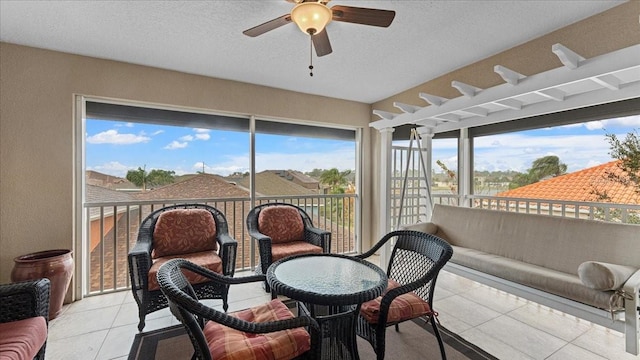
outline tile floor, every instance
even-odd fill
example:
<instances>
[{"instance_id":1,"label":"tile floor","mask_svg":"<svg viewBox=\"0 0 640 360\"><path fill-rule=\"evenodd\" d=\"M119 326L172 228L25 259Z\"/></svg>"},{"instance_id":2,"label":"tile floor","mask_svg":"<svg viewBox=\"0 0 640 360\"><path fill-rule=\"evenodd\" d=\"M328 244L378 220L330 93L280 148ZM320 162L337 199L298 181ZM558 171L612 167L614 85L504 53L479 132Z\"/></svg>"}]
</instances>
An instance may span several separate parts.
<instances>
[{"instance_id":1,"label":"tile floor","mask_svg":"<svg viewBox=\"0 0 640 360\"><path fill-rule=\"evenodd\" d=\"M598 360L608 359L623 360L640 358L624 352L624 339L622 334L548 308L447 272L441 272L437 286L434 307L439 313L441 324L501 359ZM46 354L47 360L83 360L126 359L134 336L137 332L137 307L129 291L86 298L64 307L62 315L50 322L50 331ZM232 288L230 294L230 311L245 308L270 300L270 296L264 292L260 284L243 284ZM166 327L179 322L165 309L147 316L145 331ZM218 307L221 301L211 301ZM189 359L191 354L185 354L185 359ZM249 275L240 273L236 276Z\"/></svg>"}]
</instances>

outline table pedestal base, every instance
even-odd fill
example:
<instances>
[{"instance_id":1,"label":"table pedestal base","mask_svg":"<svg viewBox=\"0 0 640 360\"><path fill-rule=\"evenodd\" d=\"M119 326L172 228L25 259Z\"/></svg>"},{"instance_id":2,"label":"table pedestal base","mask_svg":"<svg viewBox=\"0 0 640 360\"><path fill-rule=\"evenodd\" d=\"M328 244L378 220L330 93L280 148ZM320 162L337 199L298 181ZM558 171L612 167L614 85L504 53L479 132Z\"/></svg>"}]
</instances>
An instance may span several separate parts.
<instances>
[{"instance_id":1,"label":"table pedestal base","mask_svg":"<svg viewBox=\"0 0 640 360\"><path fill-rule=\"evenodd\" d=\"M320 327L322 335L322 360L359 360L356 337L356 323L360 308L360 305L336 306L325 306L299 302L297 309L306 315L315 318Z\"/></svg>"}]
</instances>

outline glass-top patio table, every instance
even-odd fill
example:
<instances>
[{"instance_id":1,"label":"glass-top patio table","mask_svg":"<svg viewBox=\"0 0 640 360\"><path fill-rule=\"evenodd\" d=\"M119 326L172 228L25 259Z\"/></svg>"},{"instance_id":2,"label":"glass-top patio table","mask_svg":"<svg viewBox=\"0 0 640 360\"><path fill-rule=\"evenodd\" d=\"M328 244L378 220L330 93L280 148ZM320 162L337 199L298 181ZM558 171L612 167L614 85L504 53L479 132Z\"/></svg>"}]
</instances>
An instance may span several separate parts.
<instances>
[{"instance_id":1,"label":"glass-top patio table","mask_svg":"<svg viewBox=\"0 0 640 360\"><path fill-rule=\"evenodd\" d=\"M359 359L357 348L355 327L361 304L380 296L387 285L387 277L384 271L375 265L364 260L337 254L311 254L288 257L275 262L269 267L266 276L274 296L280 294L298 301L298 310L306 313L318 320L322 333L322 359Z\"/></svg>"}]
</instances>

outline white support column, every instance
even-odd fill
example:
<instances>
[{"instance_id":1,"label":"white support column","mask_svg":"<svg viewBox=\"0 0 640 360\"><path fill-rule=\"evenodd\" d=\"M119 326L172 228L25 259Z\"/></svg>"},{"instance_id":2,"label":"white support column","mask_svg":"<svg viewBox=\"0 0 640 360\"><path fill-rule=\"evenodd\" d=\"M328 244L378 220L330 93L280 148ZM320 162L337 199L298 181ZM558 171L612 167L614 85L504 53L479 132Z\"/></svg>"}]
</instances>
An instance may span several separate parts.
<instances>
[{"instance_id":1,"label":"white support column","mask_svg":"<svg viewBox=\"0 0 640 360\"><path fill-rule=\"evenodd\" d=\"M379 195L380 199L379 223L378 233L380 238L389 232L391 228L390 216L391 202L391 196L390 191L391 187L392 143L392 135L395 130L394 128L384 128L379 130L381 137L381 141L380 155L381 159L380 166L380 191ZM391 251L391 245L388 243L380 249L380 266L384 269L386 269L390 259Z\"/></svg>"},{"instance_id":2,"label":"white support column","mask_svg":"<svg viewBox=\"0 0 640 360\"><path fill-rule=\"evenodd\" d=\"M255 159L255 134L256 120L254 115L251 115L249 121L250 130L249 135L249 145L250 163L249 182L250 194L250 198L251 208L257 204L256 200L256 196ZM255 265L256 252L255 254L256 248L255 241L251 241L250 250L250 254L251 258L250 263L250 268L255 271L256 263Z\"/></svg>"},{"instance_id":3,"label":"white support column","mask_svg":"<svg viewBox=\"0 0 640 360\"><path fill-rule=\"evenodd\" d=\"M433 135L434 137L433 129L429 127L418 127L417 130L422 139L422 151L425 162L423 170L425 173L426 186L428 187L426 193L422 195L424 199L424 204L426 209L425 218L419 220L426 222L430 221L431 219L433 204L433 199L431 196L431 192L432 176L432 164L433 142Z\"/></svg>"},{"instance_id":4,"label":"white support column","mask_svg":"<svg viewBox=\"0 0 640 360\"><path fill-rule=\"evenodd\" d=\"M470 192L470 184L472 180L471 167L471 152L468 128L461 128L460 131L458 147L458 194L461 200L460 206L470 206L467 199Z\"/></svg>"}]
</instances>

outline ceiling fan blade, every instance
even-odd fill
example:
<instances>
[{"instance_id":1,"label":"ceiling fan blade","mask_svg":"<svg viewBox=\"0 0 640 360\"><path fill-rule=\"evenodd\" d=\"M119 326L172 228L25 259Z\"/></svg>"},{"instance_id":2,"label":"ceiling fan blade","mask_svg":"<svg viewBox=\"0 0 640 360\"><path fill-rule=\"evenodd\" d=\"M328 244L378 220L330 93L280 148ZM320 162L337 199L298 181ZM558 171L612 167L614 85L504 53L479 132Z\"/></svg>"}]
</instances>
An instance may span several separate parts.
<instances>
[{"instance_id":1,"label":"ceiling fan blade","mask_svg":"<svg viewBox=\"0 0 640 360\"><path fill-rule=\"evenodd\" d=\"M382 27L388 27L392 22L395 16L395 11L378 9L364 8L335 5L331 8L333 15L332 20L367 25Z\"/></svg>"},{"instance_id":2,"label":"ceiling fan blade","mask_svg":"<svg viewBox=\"0 0 640 360\"><path fill-rule=\"evenodd\" d=\"M332 53L332 49L327 32L326 28L321 32L312 36L312 40L317 56L320 57Z\"/></svg>"},{"instance_id":3,"label":"ceiling fan blade","mask_svg":"<svg viewBox=\"0 0 640 360\"><path fill-rule=\"evenodd\" d=\"M243 31L243 35L244 34L251 37L255 37L263 34L267 32L275 29L279 27L287 24L291 22L291 18L290 13L282 16L266 22L249 29Z\"/></svg>"}]
</instances>

